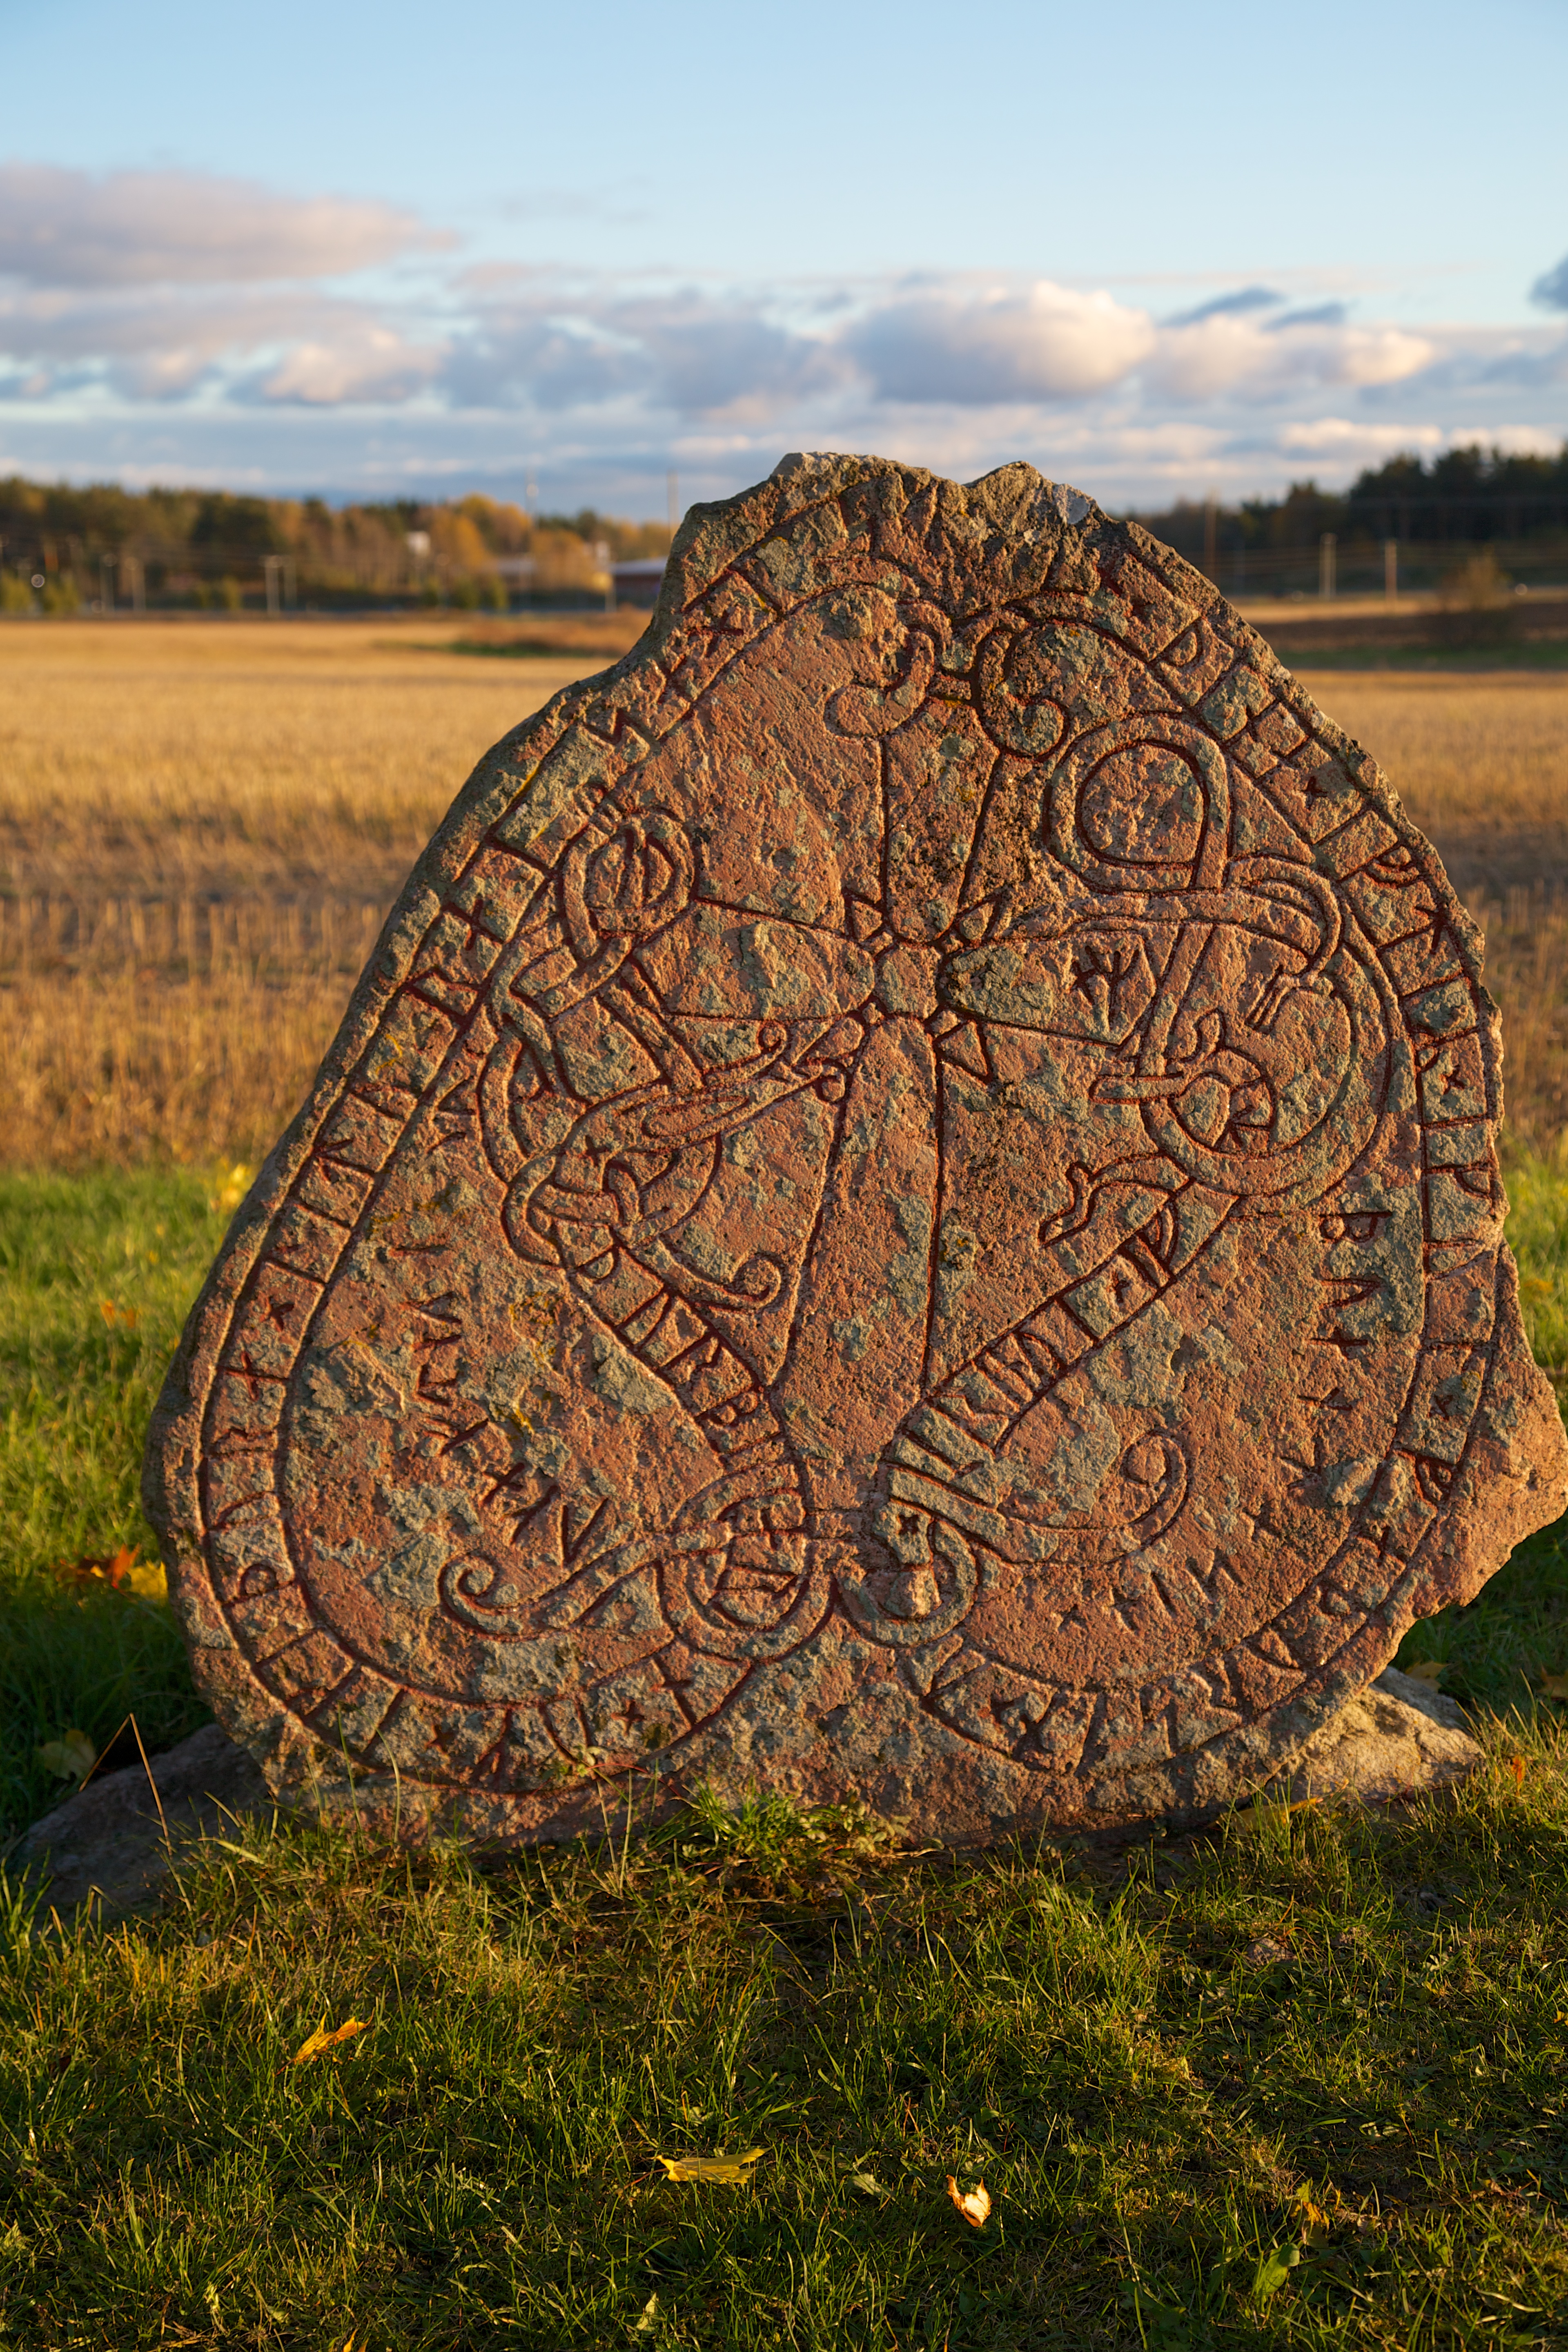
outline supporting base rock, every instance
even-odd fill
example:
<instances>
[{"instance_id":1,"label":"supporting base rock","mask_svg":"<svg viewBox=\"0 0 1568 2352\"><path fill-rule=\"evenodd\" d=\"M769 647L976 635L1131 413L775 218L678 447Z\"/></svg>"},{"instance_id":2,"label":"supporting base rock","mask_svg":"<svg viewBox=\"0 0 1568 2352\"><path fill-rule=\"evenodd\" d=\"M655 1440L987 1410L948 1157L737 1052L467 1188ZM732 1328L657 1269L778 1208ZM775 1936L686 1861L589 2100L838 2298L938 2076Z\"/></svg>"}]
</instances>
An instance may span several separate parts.
<instances>
[{"instance_id":1,"label":"supporting base rock","mask_svg":"<svg viewBox=\"0 0 1568 2352\"><path fill-rule=\"evenodd\" d=\"M1482 1761L1483 1751L1467 1731L1459 1706L1419 1680L1391 1668L1336 1715L1299 1755L1282 1786L1293 1799L1348 1795L1363 1802L1384 1802L1454 1785ZM154 1895L171 1860L146 1773L139 1765L96 1780L28 1829L9 1858L9 1870L47 1875L47 1903L65 1915L96 1894L106 1915L127 1913ZM174 1853L203 1834L222 1834L235 1814L273 1807L275 1801L255 1763L215 1723L151 1761Z\"/></svg>"},{"instance_id":2,"label":"supporting base rock","mask_svg":"<svg viewBox=\"0 0 1568 2352\"><path fill-rule=\"evenodd\" d=\"M152 1896L170 1865L163 1824L174 1854L199 1836L226 1833L236 1813L274 1807L260 1769L215 1722L150 1762L158 1801L141 1764L98 1778L29 1828L8 1860L12 1875L33 1870L48 1878L47 1903L64 1916L95 1894L108 1916L128 1912Z\"/></svg>"},{"instance_id":3,"label":"supporting base rock","mask_svg":"<svg viewBox=\"0 0 1568 2352\"><path fill-rule=\"evenodd\" d=\"M1483 1760L1483 1751L1467 1729L1461 1707L1424 1681L1390 1667L1325 1724L1293 1761L1282 1781L1293 1800L1348 1795L1365 1803L1385 1802L1451 1786L1463 1779Z\"/></svg>"}]
</instances>

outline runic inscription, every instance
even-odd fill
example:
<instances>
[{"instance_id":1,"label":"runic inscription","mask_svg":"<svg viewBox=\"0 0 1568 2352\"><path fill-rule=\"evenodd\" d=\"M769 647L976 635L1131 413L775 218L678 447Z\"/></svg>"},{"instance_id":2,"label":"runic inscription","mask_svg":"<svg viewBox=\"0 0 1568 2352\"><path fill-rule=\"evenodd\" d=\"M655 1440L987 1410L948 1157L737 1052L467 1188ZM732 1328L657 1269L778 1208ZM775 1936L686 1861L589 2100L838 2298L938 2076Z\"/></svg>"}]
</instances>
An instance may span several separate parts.
<instances>
[{"instance_id":1,"label":"runic inscription","mask_svg":"<svg viewBox=\"0 0 1568 2352\"><path fill-rule=\"evenodd\" d=\"M1563 1508L1566 1454L1551 1393L1523 1346L1493 1149L1500 1050L1472 926L1371 761L1324 718L1210 585L1152 540L1018 465L964 488L875 459L819 458L687 521L649 635L614 671L567 691L483 761L409 883L309 1103L269 1162L196 1311L159 1412L149 1481L202 1685L284 1792L309 1785L389 1822L545 1837L600 1821L607 1788L774 1785L813 1801L854 1795L954 1839L1016 1824L1196 1814L1255 1782L1386 1664L1411 1618L1472 1593L1521 1535Z\"/></svg>"}]
</instances>

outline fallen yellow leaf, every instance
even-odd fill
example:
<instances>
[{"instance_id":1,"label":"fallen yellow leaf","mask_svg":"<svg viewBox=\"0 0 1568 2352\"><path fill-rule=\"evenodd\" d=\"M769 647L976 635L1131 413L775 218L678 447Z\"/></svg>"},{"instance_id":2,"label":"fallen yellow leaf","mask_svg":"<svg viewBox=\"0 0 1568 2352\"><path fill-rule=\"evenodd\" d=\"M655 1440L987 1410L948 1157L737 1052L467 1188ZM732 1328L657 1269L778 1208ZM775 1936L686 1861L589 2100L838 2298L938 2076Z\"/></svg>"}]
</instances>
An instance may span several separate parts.
<instances>
[{"instance_id":1,"label":"fallen yellow leaf","mask_svg":"<svg viewBox=\"0 0 1568 2352\"><path fill-rule=\"evenodd\" d=\"M751 2178L752 2170L766 2151L758 2147L734 2158L715 2157L681 2158L658 2155L655 2159L663 2166L669 2180L679 2182L744 2183Z\"/></svg>"},{"instance_id":2,"label":"fallen yellow leaf","mask_svg":"<svg viewBox=\"0 0 1568 2352\"><path fill-rule=\"evenodd\" d=\"M984 2226L992 2210L992 2200L983 2180L977 2183L973 2189L966 2192L960 2190L953 2176L948 2176L946 2183L949 2197L961 2215L973 2226L978 2228Z\"/></svg>"},{"instance_id":3,"label":"fallen yellow leaf","mask_svg":"<svg viewBox=\"0 0 1568 2352\"><path fill-rule=\"evenodd\" d=\"M82 1586L102 1583L146 1601L164 1605L168 1598L167 1576L161 1561L141 1561L136 1546L121 1546L113 1556L82 1556L73 1560L58 1561L54 1573L61 1583Z\"/></svg>"},{"instance_id":4,"label":"fallen yellow leaf","mask_svg":"<svg viewBox=\"0 0 1568 2352\"><path fill-rule=\"evenodd\" d=\"M340 2027L328 2032L324 2017L321 2027L311 2033L297 2052L291 2063L296 2065L316 2059L332 2047L346 2042L367 2029L365 2022L352 2017Z\"/></svg>"},{"instance_id":5,"label":"fallen yellow leaf","mask_svg":"<svg viewBox=\"0 0 1568 2352\"><path fill-rule=\"evenodd\" d=\"M129 1591L141 1600L158 1605L166 1605L169 1598L167 1572L160 1560L137 1561L132 1558L118 1580L119 1590Z\"/></svg>"},{"instance_id":6,"label":"fallen yellow leaf","mask_svg":"<svg viewBox=\"0 0 1568 2352\"><path fill-rule=\"evenodd\" d=\"M92 1769L97 1760L97 1750L85 1734L76 1727L69 1727L61 1738L43 1743L37 1749L37 1759L45 1769L58 1777L72 1779L79 1784Z\"/></svg>"},{"instance_id":7,"label":"fallen yellow leaf","mask_svg":"<svg viewBox=\"0 0 1568 2352\"><path fill-rule=\"evenodd\" d=\"M1568 1673L1549 1674L1542 1677L1541 1687L1545 1696L1556 1701L1568 1702Z\"/></svg>"},{"instance_id":8,"label":"fallen yellow leaf","mask_svg":"<svg viewBox=\"0 0 1568 2352\"><path fill-rule=\"evenodd\" d=\"M1400 1670L1411 1677L1426 1683L1434 1687L1437 1686L1446 1669L1446 1662L1426 1658Z\"/></svg>"},{"instance_id":9,"label":"fallen yellow leaf","mask_svg":"<svg viewBox=\"0 0 1568 2352\"><path fill-rule=\"evenodd\" d=\"M1317 2247L1326 2242L1332 2226L1330 2213L1314 2201L1309 2186L1303 2183L1296 2190L1294 2201L1301 2212L1305 2242Z\"/></svg>"}]
</instances>

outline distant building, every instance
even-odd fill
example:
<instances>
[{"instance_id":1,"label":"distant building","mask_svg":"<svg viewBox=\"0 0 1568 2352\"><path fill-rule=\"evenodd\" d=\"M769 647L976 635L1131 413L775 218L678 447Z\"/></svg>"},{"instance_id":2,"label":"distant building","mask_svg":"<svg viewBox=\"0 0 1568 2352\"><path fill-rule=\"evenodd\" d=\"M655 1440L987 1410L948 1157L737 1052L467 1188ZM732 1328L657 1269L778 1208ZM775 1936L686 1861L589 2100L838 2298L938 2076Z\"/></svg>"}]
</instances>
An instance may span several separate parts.
<instances>
[{"instance_id":1,"label":"distant building","mask_svg":"<svg viewBox=\"0 0 1568 2352\"><path fill-rule=\"evenodd\" d=\"M656 603L666 566L666 559L658 556L627 560L615 563L610 568L617 604L651 608Z\"/></svg>"},{"instance_id":2,"label":"distant building","mask_svg":"<svg viewBox=\"0 0 1568 2352\"><path fill-rule=\"evenodd\" d=\"M535 584L538 569L536 559L529 554L495 558L488 568L504 582L512 593L529 593Z\"/></svg>"}]
</instances>

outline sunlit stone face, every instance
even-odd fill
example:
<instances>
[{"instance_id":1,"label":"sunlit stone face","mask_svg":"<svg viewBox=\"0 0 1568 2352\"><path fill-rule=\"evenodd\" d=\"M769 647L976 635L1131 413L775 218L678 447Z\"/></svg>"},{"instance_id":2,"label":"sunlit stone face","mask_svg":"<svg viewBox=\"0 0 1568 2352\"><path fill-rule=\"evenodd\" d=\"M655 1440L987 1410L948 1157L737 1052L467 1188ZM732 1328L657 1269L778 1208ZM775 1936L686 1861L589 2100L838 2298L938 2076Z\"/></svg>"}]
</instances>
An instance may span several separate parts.
<instances>
[{"instance_id":1,"label":"sunlit stone face","mask_svg":"<svg viewBox=\"0 0 1568 2352\"><path fill-rule=\"evenodd\" d=\"M1019 467L964 490L876 460L808 464L706 518L645 646L500 745L431 846L313 1097L232 1241L160 1422L155 1486L204 1687L276 1779L390 1820L540 1837L600 1821L609 1794L766 1782L806 1800L858 1798L954 1839L1016 1824L1200 1813L1257 1780L1386 1661L1411 1615L1468 1591L1564 1494L1562 1432L1520 1339L1491 1148L1498 1045L1466 929L1436 863L1363 761L1180 562Z\"/></svg>"}]
</instances>

